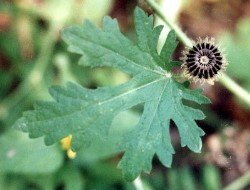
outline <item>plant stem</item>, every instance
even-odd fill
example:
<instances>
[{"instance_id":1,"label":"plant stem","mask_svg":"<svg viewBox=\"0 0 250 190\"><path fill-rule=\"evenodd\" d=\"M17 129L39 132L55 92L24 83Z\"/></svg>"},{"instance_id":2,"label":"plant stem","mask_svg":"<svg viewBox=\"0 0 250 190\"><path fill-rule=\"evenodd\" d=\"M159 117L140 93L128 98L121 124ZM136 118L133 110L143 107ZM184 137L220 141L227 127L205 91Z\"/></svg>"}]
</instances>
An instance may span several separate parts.
<instances>
[{"instance_id":1,"label":"plant stem","mask_svg":"<svg viewBox=\"0 0 250 190\"><path fill-rule=\"evenodd\" d=\"M223 85L230 91L243 101L250 107L250 95L246 90L241 87L227 75L224 73L223 72L219 79L222 85Z\"/></svg>"},{"instance_id":2,"label":"plant stem","mask_svg":"<svg viewBox=\"0 0 250 190\"><path fill-rule=\"evenodd\" d=\"M149 5L155 12L166 24L168 26L175 31L176 34L179 39L184 45L188 47L192 47L192 40L182 31L178 25L170 21L164 13L164 12L158 4L153 0L145 0ZM244 89L240 86L232 79L227 75L224 72L220 77L219 79L220 83L236 96L246 103L250 108L250 94Z\"/></svg>"},{"instance_id":3,"label":"plant stem","mask_svg":"<svg viewBox=\"0 0 250 190\"><path fill-rule=\"evenodd\" d=\"M230 184L224 188L222 189L225 190L238 190L245 189L243 188L250 184L250 171L247 172L242 176L235 180Z\"/></svg>"},{"instance_id":4,"label":"plant stem","mask_svg":"<svg viewBox=\"0 0 250 190\"><path fill-rule=\"evenodd\" d=\"M192 42L188 37L181 29L179 26L169 20L167 16L164 13L164 12L157 3L153 0L145 0L160 18L165 22L167 26L174 30L180 41L185 45L189 47L192 47Z\"/></svg>"}]
</instances>

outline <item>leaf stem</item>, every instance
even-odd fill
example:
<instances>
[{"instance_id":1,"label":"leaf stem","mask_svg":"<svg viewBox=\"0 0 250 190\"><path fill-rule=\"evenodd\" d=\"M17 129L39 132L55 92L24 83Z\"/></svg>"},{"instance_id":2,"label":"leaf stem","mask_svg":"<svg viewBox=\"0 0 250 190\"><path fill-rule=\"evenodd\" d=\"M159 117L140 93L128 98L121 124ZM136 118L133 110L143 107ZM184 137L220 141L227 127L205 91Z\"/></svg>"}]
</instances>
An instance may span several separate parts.
<instances>
[{"instance_id":1,"label":"leaf stem","mask_svg":"<svg viewBox=\"0 0 250 190\"><path fill-rule=\"evenodd\" d=\"M224 188L222 189L225 190L236 190L245 189L243 188L250 184L250 171L247 172L237 179Z\"/></svg>"},{"instance_id":2,"label":"leaf stem","mask_svg":"<svg viewBox=\"0 0 250 190\"><path fill-rule=\"evenodd\" d=\"M227 75L224 73L223 72L219 79L222 85L223 85L230 91L243 101L250 107L250 94L244 89L240 86L233 80Z\"/></svg>"},{"instance_id":3,"label":"leaf stem","mask_svg":"<svg viewBox=\"0 0 250 190\"><path fill-rule=\"evenodd\" d=\"M185 46L192 47L192 41L181 29L178 25L170 21L166 15L165 16L164 12L158 4L153 0L145 0L148 4L155 12L167 25L168 26L175 31L179 39ZM219 79L220 83L236 96L246 103L250 108L250 94L245 89L240 86L232 79L227 75L224 72L220 77Z\"/></svg>"},{"instance_id":4,"label":"leaf stem","mask_svg":"<svg viewBox=\"0 0 250 190\"><path fill-rule=\"evenodd\" d=\"M192 47L192 42L188 37L182 30L179 26L169 20L167 16L166 16L164 12L157 3L153 0L145 0L155 12L166 24L168 26L172 29L174 30L180 41L182 41L182 43L189 47Z\"/></svg>"}]
</instances>

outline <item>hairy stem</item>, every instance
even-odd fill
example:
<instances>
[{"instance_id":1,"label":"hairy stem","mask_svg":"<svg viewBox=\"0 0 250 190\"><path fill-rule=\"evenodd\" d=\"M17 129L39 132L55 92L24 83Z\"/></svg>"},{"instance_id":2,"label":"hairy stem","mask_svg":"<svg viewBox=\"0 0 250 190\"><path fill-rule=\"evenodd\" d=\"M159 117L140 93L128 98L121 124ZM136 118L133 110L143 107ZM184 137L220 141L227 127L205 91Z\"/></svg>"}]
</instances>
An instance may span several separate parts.
<instances>
[{"instance_id":1,"label":"hairy stem","mask_svg":"<svg viewBox=\"0 0 250 190\"><path fill-rule=\"evenodd\" d=\"M227 75L224 73L223 73L220 78L219 78L222 85L223 85L230 91L243 101L250 107L250 94L244 89L240 86L233 80Z\"/></svg>"},{"instance_id":2,"label":"hairy stem","mask_svg":"<svg viewBox=\"0 0 250 190\"><path fill-rule=\"evenodd\" d=\"M187 36L181 29L179 26L169 20L167 16L166 16L164 12L158 4L153 0L145 0L160 18L165 22L168 27L174 30L180 41L184 44L189 47L192 47L192 42Z\"/></svg>"},{"instance_id":3,"label":"hairy stem","mask_svg":"<svg viewBox=\"0 0 250 190\"><path fill-rule=\"evenodd\" d=\"M234 181L224 188L222 189L225 190L239 190L243 189L248 185L250 184L250 171L247 172L242 176Z\"/></svg>"},{"instance_id":4,"label":"hairy stem","mask_svg":"<svg viewBox=\"0 0 250 190\"><path fill-rule=\"evenodd\" d=\"M181 29L178 25L170 21L167 17L164 12L158 4L153 0L145 0L149 5L155 12L171 29L175 30L176 34L181 42L186 46L188 47L192 47L192 41ZM220 83L236 96L246 103L250 108L250 94L244 89L240 86L232 79L227 75L224 72L220 77L219 79Z\"/></svg>"}]
</instances>

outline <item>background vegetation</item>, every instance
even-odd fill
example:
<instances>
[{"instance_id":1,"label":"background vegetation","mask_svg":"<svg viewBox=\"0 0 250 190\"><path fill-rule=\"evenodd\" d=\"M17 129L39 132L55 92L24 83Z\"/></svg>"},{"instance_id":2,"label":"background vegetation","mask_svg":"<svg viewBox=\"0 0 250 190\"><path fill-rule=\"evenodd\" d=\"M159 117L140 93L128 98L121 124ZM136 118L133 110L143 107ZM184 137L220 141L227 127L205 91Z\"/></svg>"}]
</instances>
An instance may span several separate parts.
<instances>
[{"instance_id":1,"label":"background vegetation","mask_svg":"<svg viewBox=\"0 0 250 190\"><path fill-rule=\"evenodd\" d=\"M79 56L67 52L67 46L60 37L60 31L67 26L77 23L81 23L85 19L89 19L97 25L101 25L102 17L106 15L117 18L121 29L130 39L135 40L134 32L133 11L137 4L150 14L154 12L144 1L108 0L86 0L82 1L70 0L65 1L55 0L42 0L32 1L26 0L12 1L2 0L0 4L0 144L0 189L46 189L77 189L140 189L143 182L144 189L223 189L248 189L250 182L249 162L250 126L249 107L244 102L233 95L218 82L213 86L202 86L205 93L211 100L213 104L202 107L207 118L198 124L207 133L203 139L203 148L201 154L193 153L186 148L180 148L178 132L173 126L171 130L172 139L176 152L171 170L161 165L156 157L153 162L153 169L150 175L144 174L134 183L125 182L116 166L121 155L114 155L112 148L99 146L79 152L75 155L70 149L70 137L60 143L49 147L45 146L42 138L30 140L27 134L15 130L11 128L15 121L21 116L23 111L32 109L34 102L41 100L51 100L47 89L52 85L58 84L63 85L68 81L76 82L88 88L95 88L99 86L113 86L127 81L130 77L116 69L104 68L91 68L79 66L78 62ZM199 37L214 36L224 49L230 64L226 72L245 89L250 91L250 56L250 1L236 0L221 1L215 0L165 1L161 0L161 7L171 20L178 22L185 33L193 39ZM142 109L139 107L131 111L124 112L114 120L113 126L119 125L118 135L120 130L126 130L137 121ZM183 48L180 43L173 58L178 59ZM155 23L160 23L158 18Z\"/></svg>"}]
</instances>

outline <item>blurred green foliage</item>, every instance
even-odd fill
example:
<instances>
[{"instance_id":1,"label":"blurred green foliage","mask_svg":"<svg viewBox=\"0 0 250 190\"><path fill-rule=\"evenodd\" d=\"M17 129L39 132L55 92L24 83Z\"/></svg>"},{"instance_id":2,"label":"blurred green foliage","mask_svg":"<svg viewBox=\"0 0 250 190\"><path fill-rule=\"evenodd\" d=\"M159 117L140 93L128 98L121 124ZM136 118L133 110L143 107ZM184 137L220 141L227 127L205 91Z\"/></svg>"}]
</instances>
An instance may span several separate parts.
<instances>
[{"instance_id":1,"label":"blurred green foliage","mask_svg":"<svg viewBox=\"0 0 250 190\"><path fill-rule=\"evenodd\" d=\"M238 23L236 30L232 33L227 33L222 36L221 37L221 45L225 50L225 51L229 64L227 71L229 74L239 81L239 83L249 91L250 91L250 76L249 72L250 70L250 61L249 63L250 57L250 21L248 20L242 20L242 21Z\"/></svg>"},{"instance_id":2,"label":"blurred green foliage","mask_svg":"<svg viewBox=\"0 0 250 190\"><path fill-rule=\"evenodd\" d=\"M48 93L48 87L55 84L63 85L68 81L77 82L86 87L94 88L98 86L115 85L120 84L128 80L128 76L114 69L106 68L94 69L79 67L78 62L79 56L68 54L66 45L60 38L60 31L65 27L74 23L80 24L86 17L99 26L103 16L108 14L116 1L108 0L91 0L77 1L69 0L65 1L55 0L35 1L39 4L28 1L4 1L0 1L0 20L8 16L10 21L4 29L0 31L0 154L0 190L45 190L64 189L68 190L93 189L99 190L122 189L135 190L134 184L125 182L120 171L115 167L119 160L115 157L109 158L117 152L111 147L119 141L123 132L129 130L139 119L140 107L133 110L120 113L115 119L111 127L111 131L116 138L110 140L111 144L100 146L99 142L88 149L79 151L76 158L72 160L67 157L65 152L58 144L49 147L45 146L42 139L30 140L27 135L12 129L13 124L23 111L31 109L34 102L51 98ZM175 166L171 169L165 170L159 167L155 158L157 167L150 176L146 175L141 175L144 189L221 189L221 174L218 168L212 165L202 164L199 170L185 166ZM250 45L249 40L249 21L244 21L238 25L238 29L233 34L229 33L221 40L230 64L228 70L230 74L239 80L246 88L250 89L249 60ZM120 126L118 131L116 126L118 122ZM96 140L101 143L101 138Z\"/></svg>"}]
</instances>

